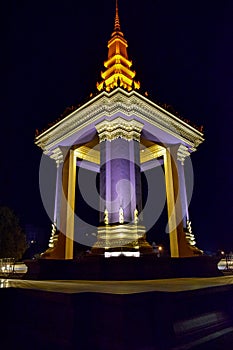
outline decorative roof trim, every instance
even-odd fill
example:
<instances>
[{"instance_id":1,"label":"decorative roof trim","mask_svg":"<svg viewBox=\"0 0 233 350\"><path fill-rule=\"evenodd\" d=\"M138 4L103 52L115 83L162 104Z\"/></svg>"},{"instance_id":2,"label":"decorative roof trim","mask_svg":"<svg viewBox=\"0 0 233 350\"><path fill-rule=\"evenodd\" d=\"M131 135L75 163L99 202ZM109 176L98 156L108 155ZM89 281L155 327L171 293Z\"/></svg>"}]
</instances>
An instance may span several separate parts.
<instances>
[{"instance_id":1,"label":"decorative roof trim","mask_svg":"<svg viewBox=\"0 0 233 350\"><path fill-rule=\"evenodd\" d=\"M139 142L140 142L141 131L143 127L143 124L133 119L131 120L125 120L125 119L121 117L117 117L111 120L104 120L95 126L98 133L100 142L106 141L110 141L114 140L118 138L122 138L128 141L135 140Z\"/></svg>"},{"instance_id":2,"label":"decorative roof trim","mask_svg":"<svg viewBox=\"0 0 233 350\"><path fill-rule=\"evenodd\" d=\"M35 140L35 143L44 150L50 150L65 139L92 124L96 125L99 119L104 118L111 118L111 116L117 113L122 113L129 117L131 116L140 120L145 121L174 136L186 143L194 150L198 145L204 141L203 134L188 124L135 91L128 92L120 88L118 88L109 93L105 91L98 95L63 119L43 133L37 136Z\"/></svg>"}]
</instances>

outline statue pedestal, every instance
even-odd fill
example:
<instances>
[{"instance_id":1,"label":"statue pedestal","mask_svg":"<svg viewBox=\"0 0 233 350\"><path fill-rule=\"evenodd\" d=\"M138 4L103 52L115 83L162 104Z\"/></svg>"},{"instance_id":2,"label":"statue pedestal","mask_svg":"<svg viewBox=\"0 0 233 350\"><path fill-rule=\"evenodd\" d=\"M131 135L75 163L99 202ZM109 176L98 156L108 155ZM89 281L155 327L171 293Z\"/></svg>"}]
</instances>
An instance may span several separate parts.
<instances>
[{"instance_id":1,"label":"statue pedestal","mask_svg":"<svg viewBox=\"0 0 233 350\"><path fill-rule=\"evenodd\" d=\"M96 255L102 255L106 252L137 252L140 254L152 254L153 250L150 244L146 240L146 233L145 226L134 224L119 224L117 225L107 225L98 227L98 234L96 243L92 249L92 253Z\"/></svg>"}]
</instances>

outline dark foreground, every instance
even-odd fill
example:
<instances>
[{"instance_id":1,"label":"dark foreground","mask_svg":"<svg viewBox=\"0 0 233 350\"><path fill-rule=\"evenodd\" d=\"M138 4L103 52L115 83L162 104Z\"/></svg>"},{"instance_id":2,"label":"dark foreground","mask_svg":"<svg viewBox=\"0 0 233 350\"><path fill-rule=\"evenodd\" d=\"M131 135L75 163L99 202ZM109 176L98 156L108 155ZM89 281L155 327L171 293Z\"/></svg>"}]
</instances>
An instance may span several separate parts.
<instances>
[{"instance_id":1,"label":"dark foreground","mask_svg":"<svg viewBox=\"0 0 233 350\"><path fill-rule=\"evenodd\" d=\"M77 349L116 350L197 349L222 349L226 346L230 348L233 342L233 276L228 276L211 278L186 278L148 281L25 281L15 280L3 281L2 286L7 288L0 289L1 326L0 331L1 349L45 349L70 350Z\"/></svg>"}]
</instances>

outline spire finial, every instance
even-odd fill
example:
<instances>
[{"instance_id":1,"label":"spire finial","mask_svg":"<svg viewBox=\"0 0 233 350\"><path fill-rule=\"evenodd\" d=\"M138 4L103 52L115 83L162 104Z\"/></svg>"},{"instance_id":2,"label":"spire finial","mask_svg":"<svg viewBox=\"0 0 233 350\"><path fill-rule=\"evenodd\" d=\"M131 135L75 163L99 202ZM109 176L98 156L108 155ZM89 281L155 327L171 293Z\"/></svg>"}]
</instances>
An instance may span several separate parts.
<instances>
[{"instance_id":1,"label":"spire finial","mask_svg":"<svg viewBox=\"0 0 233 350\"><path fill-rule=\"evenodd\" d=\"M128 58L127 49L128 45L123 33L121 32L119 16L118 5L118 0L116 0L116 10L114 27L114 31L112 32L110 40L108 42L108 59L104 63L106 70L100 74L103 80L99 83L97 83L97 88L99 91L103 90L108 92L115 88L120 86L128 91L140 88L140 82L136 82L134 79L136 72L131 70L132 62Z\"/></svg>"},{"instance_id":2,"label":"spire finial","mask_svg":"<svg viewBox=\"0 0 233 350\"><path fill-rule=\"evenodd\" d=\"M119 13L118 8L118 0L116 0L116 11L115 20L114 31L119 31L121 30L120 27Z\"/></svg>"}]
</instances>

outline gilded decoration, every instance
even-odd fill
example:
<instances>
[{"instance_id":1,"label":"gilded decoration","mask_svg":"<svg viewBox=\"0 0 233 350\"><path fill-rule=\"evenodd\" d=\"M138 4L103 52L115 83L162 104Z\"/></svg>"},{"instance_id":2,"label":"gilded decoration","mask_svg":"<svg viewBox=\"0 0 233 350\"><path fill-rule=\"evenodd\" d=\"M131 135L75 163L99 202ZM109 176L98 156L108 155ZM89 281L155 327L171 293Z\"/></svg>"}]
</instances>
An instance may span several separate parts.
<instances>
[{"instance_id":1,"label":"gilded decoration","mask_svg":"<svg viewBox=\"0 0 233 350\"><path fill-rule=\"evenodd\" d=\"M112 120L105 120L100 123L96 125L96 129L99 135L99 141L102 142L108 140L106 141L111 141L118 138L122 138L129 141L131 140L135 140L139 142L140 142L140 137L141 131L143 127L143 124L135 120L132 120L128 121L120 117L118 117Z\"/></svg>"},{"instance_id":2,"label":"gilded decoration","mask_svg":"<svg viewBox=\"0 0 233 350\"><path fill-rule=\"evenodd\" d=\"M138 121L147 122L154 126L175 137L182 142L186 143L189 147L191 151L194 151L198 145L204 141L203 134L191 126L154 103L137 92L135 91L128 92L119 88L109 93L103 92L75 111L41 134L36 137L35 143L44 150L48 154L61 143L73 135L77 134L103 118L109 118L119 112L128 117L132 116L136 117Z\"/></svg>"},{"instance_id":3,"label":"gilded decoration","mask_svg":"<svg viewBox=\"0 0 233 350\"><path fill-rule=\"evenodd\" d=\"M115 17L114 30L108 43L108 59L104 63L105 71L100 73L103 80L99 83L97 83L97 89L100 91L104 90L109 91L118 86L119 86L129 91L133 89L140 89L140 83L134 80L136 72L131 70L132 62L128 59L128 55L127 50L128 44L121 29L120 24L119 13L118 8L118 4L116 1L116 13Z\"/></svg>"}]
</instances>

